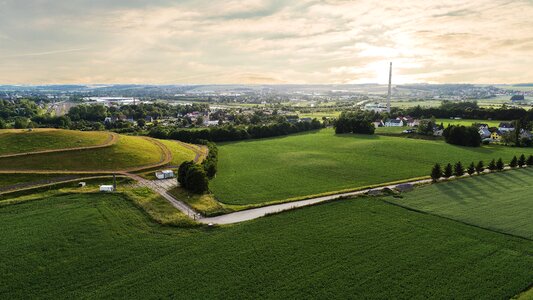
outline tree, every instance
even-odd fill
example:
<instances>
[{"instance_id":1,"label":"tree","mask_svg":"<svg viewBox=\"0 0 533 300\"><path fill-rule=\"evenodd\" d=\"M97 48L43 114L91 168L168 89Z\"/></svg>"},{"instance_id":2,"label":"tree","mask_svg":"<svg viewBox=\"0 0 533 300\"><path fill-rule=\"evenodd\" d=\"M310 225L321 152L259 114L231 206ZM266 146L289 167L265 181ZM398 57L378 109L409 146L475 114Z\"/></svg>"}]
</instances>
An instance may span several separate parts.
<instances>
[{"instance_id":1,"label":"tree","mask_svg":"<svg viewBox=\"0 0 533 300\"><path fill-rule=\"evenodd\" d=\"M524 154L520 155L520 156L518 160L518 165L519 167L523 167L526 163L526 158Z\"/></svg>"},{"instance_id":2,"label":"tree","mask_svg":"<svg viewBox=\"0 0 533 300\"><path fill-rule=\"evenodd\" d=\"M476 168L474 164L474 162L470 162L472 163L469 165L467 169L467 173L470 175L472 175L476 172Z\"/></svg>"},{"instance_id":3,"label":"tree","mask_svg":"<svg viewBox=\"0 0 533 300\"><path fill-rule=\"evenodd\" d=\"M465 146L474 147L479 147L481 144L481 139L477 128L473 126L468 127L462 126L452 126L447 127L443 132L443 136L445 137L445 141L450 144Z\"/></svg>"},{"instance_id":4,"label":"tree","mask_svg":"<svg viewBox=\"0 0 533 300\"><path fill-rule=\"evenodd\" d=\"M0 119L0 129L5 129L7 127L6 122L2 119Z\"/></svg>"},{"instance_id":5,"label":"tree","mask_svg":"<svg viewBox=\"0 0 533 300\"><path fill-rule=\"evenodd\" d=\"M527 166L533 166L533 155L530 155L527 160L526 162Z\"/></svg>"},{"instance_id":6,"label":"tree","mask_svg":"<svg viewBox=\"0 0 533 300\"><path fill-rule=\"evenodd\" d=\"M503 162L503 161L500 157L496 163L496 166L497 170L501 170L500 171L504 169L505 165Z\"/></svg>"},{"instance_id":7,"label":"tree","mask_svg":"<svg viewBox=\"0 0 533 300\"><path fill-rule=\"evenodd\" d=\"M464 168L461 162L457 162L454 166L454 175L457 177L463 176L464 174Z\"/></svg>"},{"instance_id":8,"label":"tree","mask_svg":"<svg viewBox=\"0 0 533 300\"><path fill-rule=\"evenodd\" d=\"M517 157L515 155L510 162L509 166L512 168L513 168L517 167L518 163Z\"/></svg>"},{"instance_id":9,"label":"tree","mask_svg":"<svg viewBox=\"0 0 533 300\"><path fill-rule=\"evenodd\" d=\"M14 128L18 129L22 129L27 128L29 124L29 120L25 118L20 117L15 119Z\"/></svg>"},{"instance_id":10,"label":"tree","mask_svg":"<svg viewBox=\"0 0 533 300\"><path fill-rule=\"evenodd\" d=\"M483 161L479 161L477 165L476 166L476 173L479 174L485 170L484 164Z\"/></svg>"},{"instance_id":11,"label":"tree","mask_svg":"<svg viewBox=\"0 0 533 300\"><path fill-rule=\"evenodd\" d=\"M186 161L181 164L178 169L178 175L177 179L180 185L180 186L184 187L186 186L187 178L187 173L190 167L194 165L194 162L192 161Z\"/></svg>"},{"instance_id":12,"label":"tree","mask_svg":"<svg viewBox=\"0 0 533 300\"><path fill-rule=\"evenodd\" d=\"M137 126L141 128L142 128L146 125L146 121L143 119L138 119L137 122Z\"/></svg>"},{"instance_id":13,"label":"tree","mask_svg":"<svg viewBox=\"0 0 533 300\"><path fill-rule=\"evenodd\" d=\"M435 124L433 120L420 120L419 125L417 129L417 133L421 135L433 136Z\"/></svg>"},{"instance_id":14,"label":"tree","mask_svg":"<svg viewBox=\"0 0 533 300\"><path fill-rule=\"evenodd\" d=\"M436 163L433 167L431 173L431 177L434 183L435 182L441 177L442 177L442 172L440 164Z\"/></svg>"},{"instance_id":15,"label":"tree","mask_svg":"<svg viewBox=\"0 0 533 300\"><path fill-rule=\"evenodd\" d=\"M488 166L489 170L493 171L497 169L496 163L494 159L492 160L491 161Z\"/></svg>"},{"instance_id":16,"label":"tree","mask_svg":"<svg viewBox=\"0 0 533 300\"><path fill-rule=\"evenodd\" d=\"M448 178L452 176L453 175L453 171L452 166L450 163L448 163L445 168L444 171L444 177Z\"/></svg>"},{"instance_id":17,"label":"tree","mask_svg":"<svg viewBox=\"0 0 533 300\"><path fill-rule=\"evenodd\" d=\"M195 164L189 168L186 175L186 183L185 188L197 194L201 194L207 191L209 182L205 170L199 165Z\"/></svg>"}]
</instances>

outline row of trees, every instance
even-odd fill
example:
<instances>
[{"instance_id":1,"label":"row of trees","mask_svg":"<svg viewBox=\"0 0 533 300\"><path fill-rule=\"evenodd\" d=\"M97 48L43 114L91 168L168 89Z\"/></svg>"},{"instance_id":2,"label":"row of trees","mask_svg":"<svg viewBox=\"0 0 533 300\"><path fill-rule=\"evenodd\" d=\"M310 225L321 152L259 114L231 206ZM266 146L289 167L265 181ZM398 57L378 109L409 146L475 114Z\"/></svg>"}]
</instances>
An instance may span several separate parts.
<instances>
[{"instance_id":1,"label":"row of trees","mask_svg":"<svg viewBox=\"0 0 533 300\"><path fill-rule=\"evenodd\" d=\"M354 112L342 112L338 119L333 124L336 134L349 133L370 134L374 134L375 128L370 118L373 115L360 111Z\"/></svg>"},{"instance_id":2,"label":"row of trees","mask_svg":"<svg viewBox=\"0 0 533 300\"><path fill-rule=\"evenodd\" d=\"M452 176L460 177L464 175L465 173L471 175L475 173L479 174L485 171L486 169L483 161L480 161L476 164L472 163L465 168L461 162L458 162L453 165L448 163L443 170L440 164L436 163L433 167L430 174L433 181L435 182L442 177L448 178ZM533 166L533 155L530 155L526 160L526 156L523 153L518 159L515 155L509 163L509 167L513 168L526 166ZM500 171L505 168L505 164L501 158L497 160L491 160L487 167L491 171Z\"/></svg>"},{"instance_id":3,"label":"row of trees","mask_svg":"<svg viewBox=\"0 0 533 300\"><path fill-rule=\"evenodd\" d=\"M257 125L245 127L238 127L230 125L226 126L208 128L196 130L162 127L158 126L151 129L148 135L155 138L180 140L186 142L197 142L201 140L205 140L214 142L231 141L271 137L284 135L323 128L322 123L314 118L311 122L303 121L305 122L290 123L286 122L263 125Z\"/></svg>"}]
</instances>

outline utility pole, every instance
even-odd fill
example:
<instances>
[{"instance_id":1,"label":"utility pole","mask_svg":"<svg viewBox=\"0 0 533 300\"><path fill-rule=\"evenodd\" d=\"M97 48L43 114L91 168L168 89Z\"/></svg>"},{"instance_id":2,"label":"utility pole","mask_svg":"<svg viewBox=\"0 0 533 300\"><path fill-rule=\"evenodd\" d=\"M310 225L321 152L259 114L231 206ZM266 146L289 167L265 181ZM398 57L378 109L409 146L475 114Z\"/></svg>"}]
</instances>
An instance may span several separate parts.
<instances>
[{"instance_id":1,"label":"utility pole","mask_svg":"<svg viewBox=\"0 0 533 300\"><path fill-rule=\"evenodd\" d=\"M390 113L391 109L391 91L392 73L392 62L390 62L389 77L388 89L387 102L387 112Z\"/></svg>"}]
</instances>

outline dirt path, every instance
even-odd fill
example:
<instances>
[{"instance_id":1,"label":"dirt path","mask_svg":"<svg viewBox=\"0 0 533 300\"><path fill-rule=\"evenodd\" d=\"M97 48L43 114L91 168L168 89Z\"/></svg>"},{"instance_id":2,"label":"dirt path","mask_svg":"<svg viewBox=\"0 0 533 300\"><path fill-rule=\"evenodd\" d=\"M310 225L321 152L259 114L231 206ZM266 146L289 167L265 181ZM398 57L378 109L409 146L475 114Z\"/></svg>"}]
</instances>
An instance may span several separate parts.
<instances>
[{"instance_id":1,"label":"dirt path","mask_svg":"<svg viewBox=\"0 0 533 300\"><path fill-rule=\"evenodd\" d=\"M194 160L195 163L199 162L201 158L203 160L208 154L208 150L207 146L203 145L195 145L199 147L197 148L190 144L180 141L176 140L176 142L184 147L189 149L196 153Z\"/></svg>"},{"instance_id":2,"label":"dirt path","mask_svg":"<svg viewBox=\"0 0 533 300\"><path fill-rule=\"evenodd\" d=\"M54 149L48 150L37 151L21 153L10 154L0 155L0 158L8 158L12 157L25 156L39 154L53 153L57 152L76 151L82 150L95 149L107 147L114 145L118 140L118 134L111 132L109 132L109 137L103 144L94 146L79 147L69 148Z\"/></svg>"}]
</instances>

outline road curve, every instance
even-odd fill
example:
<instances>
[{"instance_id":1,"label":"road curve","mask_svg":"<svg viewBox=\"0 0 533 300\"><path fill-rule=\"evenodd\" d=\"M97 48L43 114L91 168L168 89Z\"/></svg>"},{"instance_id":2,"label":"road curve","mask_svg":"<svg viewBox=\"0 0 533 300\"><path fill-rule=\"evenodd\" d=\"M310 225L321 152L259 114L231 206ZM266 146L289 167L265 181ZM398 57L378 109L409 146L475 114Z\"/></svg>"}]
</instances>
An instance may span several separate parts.
<instances>
[{"instance_id":1,"label":"road curve","mask_svg":"<svg viewBox=\"0 0 533 300\"><path fill-rule=\"evenodd\" d=\"M7 158L21 156L25 156L39 154L53 153L58 152L77 151L82 150L95 149L107 147L114 145L118 140L118 134L113 132L109 132L109 137L104 143L99 145L82 147L66 148L46 150L29 152L9 154L0 155L0 159L3 158Z\"/></svg>"}]
</instances>

